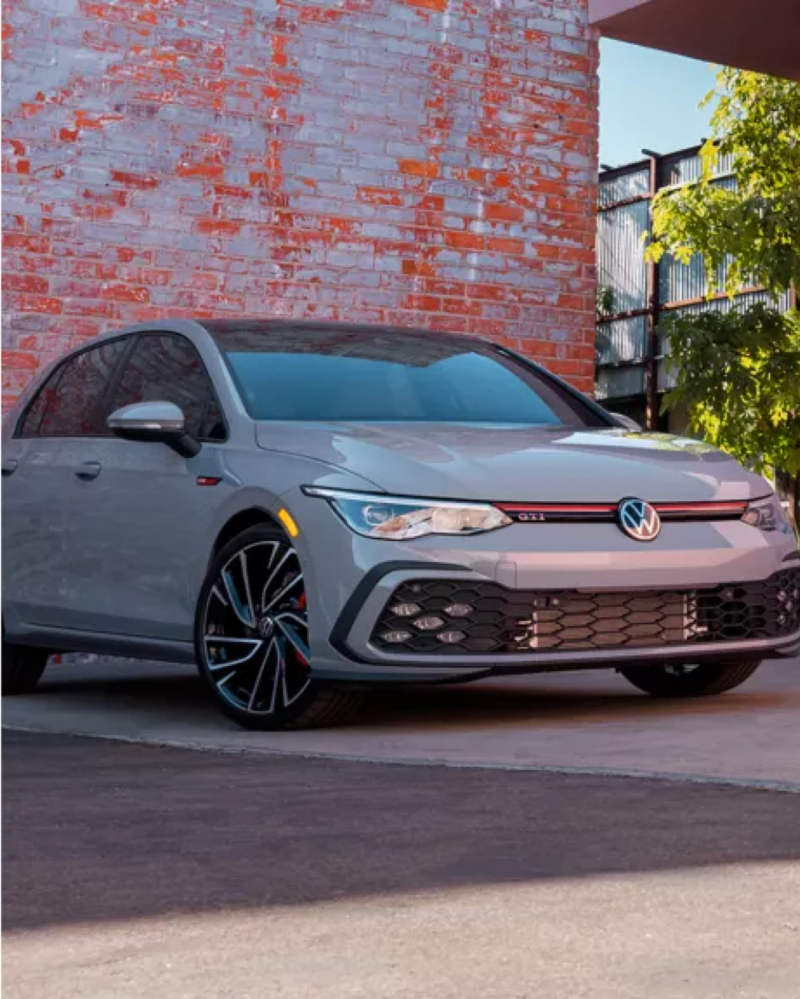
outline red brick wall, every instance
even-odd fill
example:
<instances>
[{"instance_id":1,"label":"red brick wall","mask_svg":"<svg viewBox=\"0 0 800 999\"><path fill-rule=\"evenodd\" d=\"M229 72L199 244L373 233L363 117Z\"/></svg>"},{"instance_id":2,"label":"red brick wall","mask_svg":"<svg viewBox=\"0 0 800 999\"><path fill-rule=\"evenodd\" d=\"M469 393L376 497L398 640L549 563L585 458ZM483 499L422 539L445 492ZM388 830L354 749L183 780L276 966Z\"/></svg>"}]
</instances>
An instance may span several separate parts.
<instances>
[{"instance_id":1,"label":"red brick wall","mask_svg":"<svg viewBox=\"0 0 800 999\"><path fill-rule=\"evenodd\" d=\"M587 24L587 0L256 0L5 0L4 260L4 402L10 402L43 361L106 328L172 315L296 315L421 325L483 334L512 343L589 390L593 382L595 181L597 128L596 43Z\"/></svg>"}]
</instances>

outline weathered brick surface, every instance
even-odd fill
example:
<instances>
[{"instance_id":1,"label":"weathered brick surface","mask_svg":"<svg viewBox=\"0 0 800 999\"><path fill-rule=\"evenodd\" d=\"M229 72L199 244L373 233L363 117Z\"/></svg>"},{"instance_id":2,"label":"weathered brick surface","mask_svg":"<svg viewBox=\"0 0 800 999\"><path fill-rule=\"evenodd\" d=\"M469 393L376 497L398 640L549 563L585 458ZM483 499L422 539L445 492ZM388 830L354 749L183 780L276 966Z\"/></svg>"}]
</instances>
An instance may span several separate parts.
<instances>
[{"instance_id":1,"label":"weathered brick surface","mask_svg":"<svg viewBox=\"0 0 800 999\"><path fill-rule=\"evenodd\" d=\"M6 0L4 11L5 82L4 201L4 400L10 402L43 361L104 328L171 315L270 315L362 319L486 334L520 347L585 388L591 388L593 368L596 115L596 43L587 24L587 0L237 0Z\"/></svg>"}]
</instances>

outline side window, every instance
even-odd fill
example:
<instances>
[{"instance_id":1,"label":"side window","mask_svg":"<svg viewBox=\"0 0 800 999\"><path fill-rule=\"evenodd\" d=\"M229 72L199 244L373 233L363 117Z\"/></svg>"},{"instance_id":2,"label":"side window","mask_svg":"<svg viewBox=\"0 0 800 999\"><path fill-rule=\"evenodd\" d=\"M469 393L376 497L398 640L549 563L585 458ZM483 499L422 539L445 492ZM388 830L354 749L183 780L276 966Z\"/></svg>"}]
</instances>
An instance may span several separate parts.
<instances>
[{"instance_id":1,"label":"side window","mask_svg":"<svg viewBox=\"0 0 800 999\"><path fill-rule=\"evenodd\" d=\"M210 378L197 351L187 339L171 334L148 334L140 335L132 352L126 362L111 401L110 412L132 403L150 401L172 402L180 407L185 417L187 431L200 440L224 440L226 436L224 421Z\"/></svg>"},{"instance_id":2,"label":"side window","mask_svg":"<svg viewBox=\"0 0 800 999\"><path fill-rule=\"evenodd\" d=\"M22 420L17 429L17 436L28 438L38 436L44 414L55 397L57 386L63 371L63 365L55 369L41 388L27 409Z\"/></svg>"},{"instance_id":3,"label":"side window","mask_svg":"<svg viewBox=\"0 0 800 999\"><path fill-rule=\"evenodd\" d=\"M27 411L21 429L21 436L60 437L95 436L103 434L102 403L113 374L129 343L128 339L118 339L84 351L66 361L49 378Z\"/></svg>"}]
</instances>

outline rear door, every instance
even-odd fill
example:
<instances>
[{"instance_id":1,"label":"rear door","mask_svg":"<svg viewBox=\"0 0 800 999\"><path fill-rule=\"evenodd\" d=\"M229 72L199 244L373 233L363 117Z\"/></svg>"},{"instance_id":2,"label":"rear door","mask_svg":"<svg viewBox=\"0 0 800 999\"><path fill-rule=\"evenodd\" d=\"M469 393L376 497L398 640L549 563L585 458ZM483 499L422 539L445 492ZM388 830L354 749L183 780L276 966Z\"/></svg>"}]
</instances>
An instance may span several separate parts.
<instances>
[{"instance_id":1,"label":"rear door","mask_svg":"<svg viewBox=\"0 0 800 999\"><path fill-rule=\"evenodd\" d=\"M90 481L73 483L69 538L71 591L80 595L80 628L90 631L158 641L187 643L192 641L194 608L212 538L213 515L232 486L224 480L223 462L226 427L212 383L196 347L187 338L173 333L156 331L137 334L106 400L103 417L124 405L143 401L175 402L183 411L188 432L204 443L199 455L189 460L162 444L125 441L105 431L82 452L83 460L100 467L97 476Z\"/></svg>"}]
</instances>

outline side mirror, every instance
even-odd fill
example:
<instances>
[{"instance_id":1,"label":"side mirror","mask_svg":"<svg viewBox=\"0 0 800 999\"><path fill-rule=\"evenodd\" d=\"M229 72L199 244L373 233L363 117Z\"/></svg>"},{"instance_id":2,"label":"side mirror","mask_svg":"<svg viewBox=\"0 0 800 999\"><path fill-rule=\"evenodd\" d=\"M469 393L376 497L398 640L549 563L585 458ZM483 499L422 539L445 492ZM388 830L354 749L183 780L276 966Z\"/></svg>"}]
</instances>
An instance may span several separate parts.
<instances>
[{"instance_id":1,"label":"side mirror","mask_svg":"<svg viewBox=\"0 0 800 999\"><path fill-rule=\"evenodd\" d=\"M610 415L614 417L619 423L623 427L627 429L639 432L643 432L643 429L639 423L630 417L623 414L611 413Z\"/></svg>"},{"instance_id":2,"label":"side mirror","mask_svg":"<svg viewBox=\"0 0 800 999\"><path fill-rule=\"evenodd\" d=\"M164 443L184 457L190 458L199 453L201 446L197 440L186 432L184 414L178 406L172 403L154 401L137 403L122 407L111 414L107 420L107 426L118 437L132 441Z\"/></svg>"}]
</instances>

